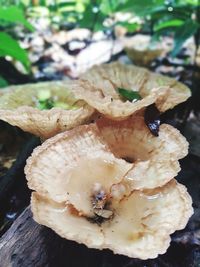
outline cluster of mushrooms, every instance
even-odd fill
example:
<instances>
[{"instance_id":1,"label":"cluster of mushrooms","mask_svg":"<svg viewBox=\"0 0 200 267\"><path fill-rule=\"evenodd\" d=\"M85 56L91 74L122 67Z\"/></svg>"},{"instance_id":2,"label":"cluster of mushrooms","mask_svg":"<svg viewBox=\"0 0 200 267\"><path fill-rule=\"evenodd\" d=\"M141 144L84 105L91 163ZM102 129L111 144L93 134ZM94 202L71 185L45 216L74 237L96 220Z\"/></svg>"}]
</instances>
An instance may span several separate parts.
<instances>
[{"instance_id":1,"label":"cluster of mushrooms","mask_svg":"<svg viewBox=\"0 0 200 267\"><path fill-rule=\"evenodd\" d=\"M145 112L153 104L161 113L186 100L190 95L190 90L184 85L173 79L151 72L144 68L114 62L94 67L86 72L77 80L54 81L20 86L12 86L1 91L0 104L0 119L17 126L24 130L41 137L42 145L36 148L27 161L25 172L29 188L33 190L31 204L34 219L39 223L51 228L62 237L84 244L91 248L103 249L108 248L115 253L142 259L154 258L166 251L170 242L170 234L185 227L189 218L193 212L191 199L185 187L177 182L174 178L180 170L179 160L188 154L188 143L178 130L168 124L162 124L156 133L145 122Z\"/></svg>"}]
</instances>

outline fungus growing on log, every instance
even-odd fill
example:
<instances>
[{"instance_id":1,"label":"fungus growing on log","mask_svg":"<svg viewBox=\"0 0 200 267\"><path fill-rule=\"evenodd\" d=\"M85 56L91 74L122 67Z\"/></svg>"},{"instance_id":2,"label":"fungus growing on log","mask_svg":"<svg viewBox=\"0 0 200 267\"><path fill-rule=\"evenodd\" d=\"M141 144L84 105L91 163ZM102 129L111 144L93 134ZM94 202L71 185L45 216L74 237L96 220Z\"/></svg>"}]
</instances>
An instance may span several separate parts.
<instances>
[{"instance_id":1,"label":"fungus growing on log","mask_svg":"<svg viewBox=\"0 0 200 267\"><path fill-rule=\"evenodd\" d=\"M102 114L112 119L117 120L124 119L134 113L154 103L155 103L159 111L163 112L174 107L178 104L183 102L189 98L191 94L189 88L176 80L156 73L153 73L144 68L133 66L135 65L124 65L117 62L107 64L103 64L99 66L95 66L85 73L80 76L79 86L75 85L74 88L74 93L76 97L85 101L91 106L98 110ZM131 101L125 98L119 93L119 89L130 91L137 92L140 97Z\"/></svg>"},{"instance_id":2,"label":"fungus growing on log","mask_svg":"<svg viewBox=\"0 0 200 267\"><path fill-rule=\"evenodd\" d=\"M118 122L102 119L93 124L76 127L75 129L62 133L47 141L41 146L36 149L28 160L27 165L25 170L29 187L41 194L59 202L65 201L69 201L73 204L72 200L76 195L76 190L82 192L76 198L82 198L82 206L87 195L89 199L88 191L92 188L102 188L108 192L113 184L117 184L123 180L131 190L138 189L146 189L161 186L177 175L180 170L178 160L186 156L188 149L188 144L184 137L176 129L169 125L163 124L160 129L159 137L154 137L149 131L144 122L143 117L136 116L124 121ZM70 184L70 191L67 189Z\"/></svg>"},{"instance_id":3,"label":"fungus growing on log","mask_svg":"<svg viewBox=\"0 0 200 267\"><path fill-rule=\"evenodd\" d=\"M75 98L71 89L71 81L55 81L51 82L44 82L33 84L20 85L7 87L1 91L0 100L0 119L6 121L12 125L20 127L23 130L39 136L43 139L46 139L58 133L72 128L78 125L88 122L94 112L94 109L90 107L84 102Z\"/></svg>"},{"instance_id":4,"label":"fungus growing on log","mask_svg":"<svg viewBox=\"0 0 200 267\"><path fill-rule=\"evenodd\" d=\"M49 139L36 149L28 160L25 170L29 188L35 191L32 196L32 211L36 221L51 228L60 235L65 238L85 244L89 247L101 249L108 248L115 253L143 259L152 258L165 252L170 243L170 234L176 230L184 228L192 213L191 200L184 186L176 183L173 178L179 170L178 160L187 154L188 144L178 131L171 126L163 124L160 129L159 137L155 137L150 133L142 116L134 116L125 121L117 122L102 118L93 124L80 126Z\"/></svg>"}]
</instances>

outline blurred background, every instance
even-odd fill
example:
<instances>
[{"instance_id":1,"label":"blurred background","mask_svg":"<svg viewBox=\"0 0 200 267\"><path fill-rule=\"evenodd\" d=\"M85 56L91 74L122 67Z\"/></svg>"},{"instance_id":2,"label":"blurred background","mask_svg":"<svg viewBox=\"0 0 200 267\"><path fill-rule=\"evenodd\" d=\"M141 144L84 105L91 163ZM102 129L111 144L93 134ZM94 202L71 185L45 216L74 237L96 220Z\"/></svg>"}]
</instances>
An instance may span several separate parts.
<instances>
[{"instance_id":1,"label":"blurred background","mask_svg":"<svg viewBox=\"0 0 200 267\"><path fill-rule=\"evenodd\" d=\"M0 65L1 87L12 83L24 83L28 81L62 79L65 75L76 77L82 72L93 65L118 59L126 61L128 59L139 65L149 66L153 63L153 67L162 65L167 67L159 70L164 73L170 70L171 65L179 67L178 72L186 65L200 66L199 36L200 32L200 7L197 0L118 0L95 0L91 1L85 0L31 0L0 0L0 51L1 61Z\"/></svg>"},{"instance_id":2,"label":"blurred background","mask_svg":"<svg viewBox=\"0 0 200 267\"><path fill-rule=\"evenodd\" d=\"M173 242L167 253L155 260L144 262L120 256L113 256L111 252L94 252L78 245L71 245L65 241L63 248L71 246L72 255L80 252L81 266L99 266L103 267L116 266L155 266L196 267L200 265L200 133L200 0L91 0L0 0L0 94L2 88L14 84L23 84L49 80L74 79L93 65L117 60L129 64L135 64L174 78L186 84L192 91L192 97L186 102L160 116L161 120L175 126L186 136L190 143L189 155L181 162L182 170L178 176L178 180L186 185L193 198L195 213L185 230L175 233L172 237ZM27 188L23 170L27 158L35 146L39 144L40 140L5 123L0 120L0 236L4 234L22 211L29 205L30 192ZM68 257L69 262L73 259ZM95 262L98 257L99 263Z\"/></svg>"}]
</instances>

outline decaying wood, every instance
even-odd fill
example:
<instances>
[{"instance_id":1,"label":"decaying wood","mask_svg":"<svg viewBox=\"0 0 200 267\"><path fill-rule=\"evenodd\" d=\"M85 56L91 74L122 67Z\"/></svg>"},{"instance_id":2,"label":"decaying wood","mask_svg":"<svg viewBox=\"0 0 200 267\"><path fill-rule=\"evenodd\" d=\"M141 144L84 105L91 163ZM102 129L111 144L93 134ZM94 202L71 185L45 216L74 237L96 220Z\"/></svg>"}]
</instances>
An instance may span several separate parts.
<instances>
[{"instance_id":1,"label":"decaying wood","mask_svg":"<svg viewBox=\"0 0 200 267\"><path fill-rule=\"evenodd\" d=\"M54 266L58 266L59 260L59 253L62 249L63 245L62 239L56 235L53 231L38 224L32 219L32 214L30 208L27 208L15 222L2 238L0 240L0 267L35 267Z\"/></svg>"},{"instance_id":2,"label":"decaying wood","mask_svg":"<svg viewBox=\"0 0 200 267\"><path fill-rule=\"evenodd\" d=\"M98 250L88 249L83 245L79 245L74 242L62 239L51 230L36 223L33 219L30 207L28 207L16 220L8 231L4 234L0 240L0 267L57 267L62 266L69 267L88 266L85 261L87 260L96 267L95 263L100 262L101 255Z\"/></svg>"},{"instance_id":3,"label":"decaying wood","mask_svg":"<svg viewBox=\"0 0 200 267\"><path fill-rule=\"evenodd\" d=\"M44 246L45 235L46 237L45 231L42 226L38 225L33 221L31 212L29 207L22 214L16 221L6 234L0 239L0 267L17 266L44 266L45 261L41 251ZM41 233L44 232L43 238L41 238Z\"/></svg>"}]
</instances>

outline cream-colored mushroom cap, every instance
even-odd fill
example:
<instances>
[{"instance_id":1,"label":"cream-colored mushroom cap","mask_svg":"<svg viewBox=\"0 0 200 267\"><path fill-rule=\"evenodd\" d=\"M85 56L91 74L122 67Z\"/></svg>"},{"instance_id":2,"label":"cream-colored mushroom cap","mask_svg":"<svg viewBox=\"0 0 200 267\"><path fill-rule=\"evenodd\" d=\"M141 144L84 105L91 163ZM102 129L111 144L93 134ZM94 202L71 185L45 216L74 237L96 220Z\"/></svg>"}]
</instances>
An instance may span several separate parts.
<instances>
[{"instance_id":1,"label":"cream-colored mushroom cap","mask_svg":"<svg viewBox=\"0 0 200 267\"><path fill-rule=\"evenodd\" d=\"M12 86L6 88L1 91L0 100L0 119L6 121L12 125L20 127L23 130L31 133L45 139L65 130L70 129L78 125L88 122L95 110L89 106L83 101L79 101L75 98L71 89L71 84L75 85L76 81L53 81L51 82L39 82L41 83ZM54 100L53 108L46 110L40 110L39 104L40 98L45 97L51 101Z\"/></svg>"},{"instance_id":2,"label":"cream-colored mushroom cap","mask_svg":"<svg viewBox=\"0 0 200 267\"><path fill-rule=\"evenodd\" d=\"M162 186L177 175L180 170L180 168L178 160L186 156L188 152L188 143L183 135L175 128L167 124L161 124L158 137L153 136L147 127L144 121L144 118L140 116L133 116L125 121L112 121L108 119L101 119L96 122L101 135L103 138L105 143L116 157L125 159L127 161L132 163L132 168L127 173L124 178L125 184L130 186L131 190L140 189L148 189Z\"/></svg>"},{"instance_id":3,"label":"cream-colored mushroom cap","mask_svg":"<svg viewBox=\"0 0 200 267\"><path fill-rule=\"evenodd\" d=\"M36 148L31 157L27 160L27 164L25 168L26 177L28 181L28 186L42 195L58 202L69 202L75 206L79 211L81 213L87 214L89 216L93 216L96 211L95 208L96 195L101 195L105 196L105 200L109 196L112 184L119 184L132 165L124 160L115 157L103 141L95 124L89 124L91 125L79 126L74 129L58 135L45 141L40 147Z\"/></svg>"},{"instance_id":4,"label":"cream-colored mushroom cap","mask_svg":"<svg viewBox=\"0 0 200 267\"><path fill-rule=\"evenodd\" d=\"M162 125L160 131L159 137L155 137L151 134L146 126L142 117L137 116L126 121L118 122L114 122L103 119L94 124L76 127L75 129L62 133L44 142L42 145L35 149L32 155L27 161L25 171L28 182L28 186L42 195L58 202L64 202L68 201L72 204L82 213L90 215L97 212L96 207L96 196L101 198L106 201L110 196L112 186L122 182L125 188L126 194L135 189L154 188L162 185L166 183L176 175L180 169L178 160L187 154L188 145L184 137L175 129L171 126L167 125Z\"/></svg>"},{"instance_id":5,"label":"cream-colored mushroom cap","mask_svg":"<svg viewBox=\"0 0 200 267\"><path fill-rule=\"evenodd\" d=\"M145 191L135 191L129 196L122 199L118 202L111 205L113 216L106 220L101 222L93 221L84 215L80 215L78 211L71 204L57 203L41 196L37 193L32 194L31 206L34 218L38 223L45 225L51 228L62 237L82 243L91 248L96 248L100 249L109 248L115 253L142 259L154 258L161 254L165 253L170 243L170 236L175 230L179 230L184 228L193 211L191 205L191 199L183 185L177 184L173 179L170 183L161 188Z\"/></svg>"},{"instance_id":6,"label":"cream-colored mushroom cap","mask_svg":"<svg viewBox=\"0 0 200 267\"><path fill-rule=\"evenodd\" d=\"M158 109L162 112L167 110L186 100L191 94L189 88L173 79L159 74L153 73L144 68L137 67L132 65L125 65L118 62L100 65L92 68L81 76L80 79L79 86L75 86L74 92L75 96L86 101L91 106L98 110L101 113L110 118L118 120L126 118L137 111L154 103L155 103ZM120 88L138 92L141 97L141 100L131 101L124 100L117 90Z\"/></svg>"}]
</instances>

